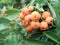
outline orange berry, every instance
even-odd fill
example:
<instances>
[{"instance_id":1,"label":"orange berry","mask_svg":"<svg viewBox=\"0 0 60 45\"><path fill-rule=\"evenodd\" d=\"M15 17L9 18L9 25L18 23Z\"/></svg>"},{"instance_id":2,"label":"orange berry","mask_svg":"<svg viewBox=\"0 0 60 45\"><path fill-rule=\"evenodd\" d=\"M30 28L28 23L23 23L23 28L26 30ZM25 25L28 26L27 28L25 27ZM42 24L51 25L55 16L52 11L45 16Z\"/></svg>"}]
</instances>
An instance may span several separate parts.
<instances>
[{"instance_id":1,"label":"orange berry","mask_svg":"<svg viewBox=\"0 0 60 45\"><path fill-rule=\"evenodd\" d=\"M22 26L28 26L29 24L30 23L24 20L22 23Z\"/></svg>"},{"instance_id":2,"label":"orange berry","mask_svg":"<svg viewBox=\"0 0 60 45\"><path fill-rule=\"evenodd\" d=\"M28 8L24 7L26 8L23 8L21 12L25 15L25 16L29 14L29 12Z\"/></svg>"},{"instance_id":3,"label":"orange berry","mask_svg":"<svg viewBox=\"0 0 60 45\"><path fill-rule=\"evenodd\" d=\"M23 13L20 13L20 14L19 18L24 19L25 15L24 17Z\"/></svg>"},{"instance_id":4,"label":"orange berry","mask_svg":"<svg viewBox=\"0 0 60 45\"><path fill-rule=\"evenodd\" d=\"M32 17L32 21L36 21L40 19L41 17L40 13L36 11L35 11L31 13Z\"/></svg>"},{"instance_id":5,"label":"orange berry","mask_svg":"<svg viewBox=\"0 0 60 45\"><path fill-rule=\"evenodd\" d=\"M34 9L34 6L29 6L29 8L28 8L31 13Z\"/></svg>"},{"instance_id":6,"label":"orange berry","mask_svg":"<svg viewBox=\"0 0 60 45\"><path fill-rule=\"evenodd\" d=\"M32 16L30 15L26 15L28 16L25 16L24 20L28 22L32 21Z\"/></svg>"},{"instance_id":7,"label":"orange berry","mask_svg":"<svg viewBox=\"0 0 60 45\"><path fill-rule=\"evenodd\" d=\"M51 15L50 12L45 11L44 13L43 11L42 18L45 19Z\"/></svg>"},{"instance_id":8,"label":"orange berry","mask_svg":"<svg viewBox=\"0 0 60 45\"><path fill-rule=\"evenodd\" d=\"M31 25L33 29L39 29L40 25L40 23L38 22L31 22Z\"/></svg>"},{"instance_id":9,"label":"orange berry","mask_svg":"<svg viewBox=\"0 0 60 45\"><path fill-rule=\"evenodd\" d=\"M34 29L30 26L32 25L28 25L26 28L27 33L28 32L30 32Z\"/></svg>"},{"instance_id":10,"label":"orange berry","mask_svg":"<svg viewBox=\"0 0 60 45\"><path fill-rule=\"evenodd\" d=\"M53 22L54 18L52 17L47 17L45 21L48 23L46 24L51 24Z\"/></svg>"},{"instance_id":11,"label":"orange berry","mask_svg":"<svg viewBox=\"0 0 60 45\"><path fill-rule=\"evenodd\" d=\"M40 24L40 29L42 30L46 30L48 28L48 24L45 22L43 20Z\"/></svg>"}]
</instances>

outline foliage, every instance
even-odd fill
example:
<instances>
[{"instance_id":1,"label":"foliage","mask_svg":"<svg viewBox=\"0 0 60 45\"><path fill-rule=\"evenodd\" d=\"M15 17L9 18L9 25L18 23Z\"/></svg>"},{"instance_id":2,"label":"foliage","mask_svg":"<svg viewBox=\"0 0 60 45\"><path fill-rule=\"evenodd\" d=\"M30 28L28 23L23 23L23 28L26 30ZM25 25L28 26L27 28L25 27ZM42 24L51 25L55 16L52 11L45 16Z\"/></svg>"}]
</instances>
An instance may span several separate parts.
<instances>
[{"instance_id":1,"label":"foliage","mask_svg":"<svg viewBox=\"0 0 60 45\"><path fill-rule=\"evenodd\" d=\"M48 31L41 32L41 33L38 31L38 33L35 32L34 30L32 33L29 34L28 32L26 32L25 28L20 25L19 25L19 23L17 23L15 20L17 20L18 17L19 15L19 13L22 7L27 6L27 7L31 5L34 5L37 8L38 11L41 11L41 12L45 10L42 7L43 7L43 5L48 5L47 1L48 2L48 0L44 0L42 1L42 0L31 0L31 1L30 0L24 0L22 1L22 0L0 0L0 45L60 45L60 9L59 8L60 8L59 4L60 5L60 3L59 0L56 1L53 1L51 0L49 1L49 4L53 5L50 8L54 9L54 10L52 10L50 9L51 12L53 12L52 14L53 14L53 17L55 17L56 20L55 21L56 22L56 28L55 29L51 29ZM3 15L1 13L2 8L4 6L6 7L6 15L3 14ZM31 35L32 37L29 38L29 35ZM11 9L10 7L12 7ZM56 16L54 16L55 14ZM49 10L49 9L46 9ZM23 37L26 37L26 38ZM28 2L30 2L28 3ZM31 3L31 2L33 2ZM10 6L8 7L8 6ZM40 10L40 9L42 9ZM54 12L56 12L54 13ZM26 38L28 38L26 39ZM53 2L54 2L54 3ZM47 8L47 7L46 7ZM53 7L53 8L52 7ZM27 33L28 33L28 34Z\"/></svg>"}]
</instances>

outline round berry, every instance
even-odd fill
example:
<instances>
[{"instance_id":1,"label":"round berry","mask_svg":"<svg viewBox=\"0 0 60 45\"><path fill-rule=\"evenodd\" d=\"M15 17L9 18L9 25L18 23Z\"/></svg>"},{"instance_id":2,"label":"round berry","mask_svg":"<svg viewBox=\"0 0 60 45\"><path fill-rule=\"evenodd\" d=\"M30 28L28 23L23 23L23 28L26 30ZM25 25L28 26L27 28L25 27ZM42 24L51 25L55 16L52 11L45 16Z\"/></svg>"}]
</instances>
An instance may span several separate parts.
<instances>
[{"instance_id":1,"label":"round berry","mask_svg":"<svg viewBox=\"0 0 60 45\"><path fill-rule=\"evenodd\" d=\"M23 13L20 13L20 14L19 18L24 19L25 15L24 17Z\"/></svg>"},{"instance_id":2,"label":"round berry","mask_svg":"<svg viewBox=\"0 0 60 45\"><path fill-rule=\"evenodd\" d=\"M29 25L29 22L28 22L24 20L23 19L22 26L26 26L25 27Z\"/></svg>"},{"instance_id":3,"label":"round berry","mask_svg":"<svg viewBox=\"0 0 60 45\"><path fill-rule=\"evenodd\" d=\"M46 24L52 24L52 23L54 19L53 17L47 17L45 21L48 23Z\"/></svg>"},{"instance_id":4,"label":"round berry","mask_svg":"<svg viewBox=\"0 0 60 45\"><path fill-rule=\"evenodd\" d=\"M26 28L27 33L28 32L30 32L34 29L30 26L32 25L28 25Z\"/></svg>"},{"instance_id":5,"label":"round berry","mask_svg":"<svg viewBox=\"0 0 60 45\"><path fill-rule=\"evenodd\" d=\"M26 15L28 16L25 16L24 20L28 22L31 22L32 20L32 16L30 15Z\"/></svg>"},{"instance_id":6,"label":"round berry","mask_svg":"<svg viewBox=\"0 0 60 45\"><path fill-rule=\"evenodd\" d=\"M33 17L32 20L35 21L39 20L41 17L40 13L36 11L35 11L31 13L32 17Z\"/></svg>"},{"instance_id":7,"label":"round berry","mask_svg":"<svg viewBox=\"0 0 60 45\"><path fill-rule=\"evenodd\" d=\"M42 18L45 19L51 15L50 12L45 11L45 12L42 13Z\"/></svg>"},{"instance_id":8,"label":"round berry","mask_svg":"<svg viewBox=\"0 0 60 45\"><path fill-rule=\"evenodd\" d=\"M40 23L38 22L33 22L32 20L31 25L33 29L39 29L40 25Z\"/></svg>"},{"instance_id":9,"label":"round berry","mask_svg":"<svg viewBox=\"0 0 60 45\"><path fill-rule=\"evenodd\" d=\"M46 30L48 28L48 24L44 21L43 20L40 24L40 29L42 30Z\"/></svg>"},{"instance_id":10,"label":"round berry","mask_svg":"<svg viewBox=\"0 0 60 45\"><path fill-rule=\"evenodd\" d=\"M23 8L21 12L25 15L25 16L29 14L29 12L28 8L24 7L26 8Z\"/></svg>"},{"instance_id":11,"label":"round berry","mask_svg":"<svg viewBox=\"0 0 60 45\"><path fill-rule=\"evenodd\" d=\"M29 8L28 8L31 13L34 9L34 6L29 6Z\"/></svg>"}]
</instances>

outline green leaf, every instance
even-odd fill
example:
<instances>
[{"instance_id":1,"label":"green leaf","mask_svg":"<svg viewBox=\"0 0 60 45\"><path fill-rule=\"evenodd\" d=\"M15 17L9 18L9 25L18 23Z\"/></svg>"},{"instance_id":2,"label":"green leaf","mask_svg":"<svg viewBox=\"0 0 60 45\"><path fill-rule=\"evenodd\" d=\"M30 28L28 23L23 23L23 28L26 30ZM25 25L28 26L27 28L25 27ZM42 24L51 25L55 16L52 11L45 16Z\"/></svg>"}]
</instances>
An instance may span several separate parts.
<instances>
[{"instance_id":1,"label":"green leaf","mask_svg":"<svg viewBox=\"0 0 60 45\"><path fill-rule=\"evenodd\" d=\"M17 1L14 0L0 0L0 4L13 4Z\"/></svg>"},{"instance_id":2,"label":"green leaf","mask_svg":"<svg viewBox=\"0 0 60 45\"><path fill-rule=\"evenodd\" d=\"M60 3L59 0L53 0L55 1L51 0L50 0L50 4L52 4L52 6L54 9L56 13L56 18L55 18L57 22L56 26L57 24L57 28L55 32L56 32L56 34L60 36L60 8L59 10L60 6L59 7Z\"/></svg>"},{"instance_id":3,"label":"green leaf","mask_svg":"<svg viewBox=\"0 0 60 45\"><path fill-rule=\"evenodd\" d=\"M52 43L48 42L40 41L29 39L25 39L24 42L25 44L30 45L54 45Z\"/></svg>"},{"instance_id":4,"label":"green leaf","mask_svg":"<svg viewBox=\"0 0 60 45\"><path fill-rule=\"evenodd\" d=\"M58 43L60 43L60 36L57 35L52 32L48 31L43 33L45 34L45 35L52 40Z\"/></svg>"},{"instance_id":5,"label":"green leaf","mask_svg":"<svg viewBox=\"0 0 60 45\"><path fill-rule=\"evenodd\" d=\"M19 38L21 38L20 34L19 34L15 32L11 32L6 38L4 41L4 45L20 45L21 41L21 39Z\"/></svg>"},{"instance_id":6,"label":"green leaf","mask_svg":"<svg viewBox=\"0 0 60 45\"><path fill-rule=\"evenodd\" d=\"M40 0L36 0L36 2L40 4L40 6L42 6L46 4L47 0L42 0L44 1Z\"/></svg>"},{"instance_id":7,"label":"green leaf","mask_svg":"<svg viewBox=\"0 0 60 45\"><path fill-rule=\"evenodd\" d=\"M5 29L1 31L0 32L0 39L4 39L9 35L10 31L9 29Z\"/></svg>"},{"instance_id":8,"label":"green leaf","mask_svg":"<svg viewBox=\"0 0 60 45\"><path fill-rule=\"evenodd\" d=\"M58 0L53 0L55 1L52 0L48 0L50 1L50 5L51 3L53 7L54 8L56 13L59 14L60 12L60 8L59 10L60 6L60 1Z\"/></svg>"},{"instance_id":9,"label":"green leaf","mask_svg":"<svg viewBox=\"0 0 60 45\"><path fill-rule=\"evenodd\" d=\"M20 32L21 33L25 35L23 36L27 36L27 32L25 28L25 27L22 26Z\"/></svg>"},{"instance_id":10,"label":"green leaf","mask_svg":"<svg viewBox=\"0 0 60 45\"><path fill-rule=\"evenodd\" d=\"M40 6L37 2L35 7L38 11L43 12L44 12L44 9L41 7Z\"/></svg>"},{"instance_id":11,"label":"green leaf","mask_svg":"<svg viewBox=\"0 0 60 45\"><path fill-rule=\"evenodd\" d=\"M57 19L56 14L53 8L49 2L48 5L52 14L55 19Z\"/></svg>"},{"instance_id":12,"label":"green leaf","mask_svg":"<svg viewBox=\"0 0 60 45\"><path fill-rule=\"evenodd\" d=\"M7 19L11 20L15 20L19 15L19 10L17 9L10 9L6 11L7 15L6 16Z\"/></svg>"},{"instance_id":13,"label":"green leaf","mask_svg":"<svg viewBox=\"0 0 60 45\"><path fill-rule=\"evenodd\" d=\"M29 4L26 6L28 7L35 4L35 0L31 0Z\"/></svg>"},{"instance_id":14,"label":"green leaf","mask_svg":"<svg viewBox=\"0 0 60 45\"><path fill-rule=\"evenodd\" d=\"M8 19L4 18L0 18L0 31L5 29L9 28L10 22Z\"/></svg>"}]
</instances>

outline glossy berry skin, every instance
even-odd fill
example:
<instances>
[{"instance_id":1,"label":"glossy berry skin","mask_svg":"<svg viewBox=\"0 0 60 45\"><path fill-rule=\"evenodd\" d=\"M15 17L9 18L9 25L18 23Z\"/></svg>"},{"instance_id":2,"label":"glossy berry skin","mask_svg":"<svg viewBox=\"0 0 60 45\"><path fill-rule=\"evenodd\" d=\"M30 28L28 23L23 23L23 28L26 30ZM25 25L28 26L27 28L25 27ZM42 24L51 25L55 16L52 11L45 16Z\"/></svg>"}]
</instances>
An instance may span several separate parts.
<instances>
[{"instance_id":1,"label":"glossy berry skin","mask_svg":"<svg viewBox=\"0 0 60 45\"><path fill-rule=\"evenodd\" d=\"M53 17L47 17L45 21L48 23L46 24L52 24L52 23L54 19Z\"/></svg>"},{"instance_id":2,"label":"glossy berry skin","mask_svg":"<svg viewBox=\"0 0 60 45\"><path fill-rule=\"evenodd\" d=\"M34 29L30 26L32 25L28 25L26 28L27 33L28 32L30 32Z\"/></svg>"},{"instance_id":3,"label":"glossy berry skin","mask_svg":"<svg viewBox=\"0 0 60 45\"><path fill-rule=\"evenodd\" d=\"M31 13L34 9L34 6L29 6L28 8Z\"/></svg>"},{"instance_id":4,"label":"glossy berry skin","mask_svg":"<svg viewBox=\"0 0 60 45\"><path fill-rule=\"evenodd\" d=\"M40 13L36 11L35 11L31 13L32 17L33 17L32 20L33 21L38 21L41 17Z\"/></svg>"},{"instance_id":5,"label":"glossy berry skin","mask_svg":"<svg viewBox=\"0 0 60 45\"><path fill-rule=\"evenodd\" d=\"M39 29L40 25L40 24L41 23L37 22L32 21L31 24L32 28L35 29Z\"/></svg>"},{"instance_id":6,"label":"glossy berry skin","mask_svg":"<svg viewBox=\"0 0 60 45\"><path fill-rule=\"evenodd\" d=\"M45 19L51 15L50 12L45 11L45 12L42 13L42 18Z\"/></svg>"},{"instance_id":7,"label":"glossy berry skin","mask_svg":"<svg viewBox=\"0 0 60 45\"><path fill-rule=\"evenodd\" d=\"M24 7L26 8L23 8L21 12L25 15L25 16L29 14L29 12L28 8Z\"/></svg>"},{"instance_id":8,"label":"glossy berry skin","mask_svg":"<svg viewBox=\"0 0 60 45\"><path fill-rule=\"evenodd\" d=\"M48 24L44 21L43 20L40 24L40 30L46 30L48 28Z\"/></svg>"}]
</instances>

